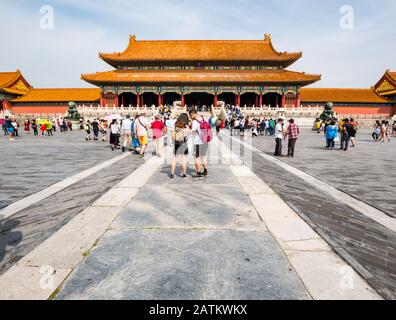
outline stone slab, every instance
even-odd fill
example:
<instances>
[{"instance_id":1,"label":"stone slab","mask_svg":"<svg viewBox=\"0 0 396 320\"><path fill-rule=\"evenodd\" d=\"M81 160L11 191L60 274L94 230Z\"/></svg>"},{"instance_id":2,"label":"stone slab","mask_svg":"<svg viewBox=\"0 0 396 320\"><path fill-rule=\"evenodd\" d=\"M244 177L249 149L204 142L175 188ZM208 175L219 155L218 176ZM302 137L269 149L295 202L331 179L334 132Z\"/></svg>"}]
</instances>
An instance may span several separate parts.
<instances>
[{"instance_id":1,"label":"stone slab","mask_svg":"<svg viewBox=\"0 0 396 320\"><path fill-rule=\"evenodd\" d=\"M164 184L150 183L144 187L140 193L130 202L121 215L117 218L112 227L116 229L125 228L194 228L217 229L255 229L266 230L265 226L260 219L256 211L252 206L248 197L242 193L240 187L227 185L222 186L207 184L203 185L199 184L190 184L187 189L185 184L179 184L170 185ZM156 177L153 181L157 181Z\"/></svg>"},{"instance_id":2,"label":"stone slab","mask_svg":"<svg viewBox=\"0 0 396 320\"><path fill-rule=\"evenodd\" d=\"M47 266L33 267L28 267L18 266L9 270L0 277L0 300L47 300L54 291L64 280L70 273L72 269L58 269L60 268L53 269Z\"/></svg>"},{"instance_id":3,"label":"stone slab","mask_svg":"<svg viewBox=\"0 0 396 320\"><path fill-rule=\"evenodd\" d=\"M233 299L237 300L262 299L310 299L305 289L272 238L265 232L177 230L142 230L138 231L111 231L100 241L99 245L70 278L58 296L58 299L129 299L134 300L169 299Z\"/></svg>"},{"instance_id":4,"label":"stone slab","mask_svg":"<svg viewBox=\"0 0 396 320\"><path fill-rule=\"evenodd\" d=\"M324 300L382 300L382 298L348 265L332 252L287 252L287 256L293 267L303 280L305 285L310 293L315 299Z\"/></svg>"}]
</instances>

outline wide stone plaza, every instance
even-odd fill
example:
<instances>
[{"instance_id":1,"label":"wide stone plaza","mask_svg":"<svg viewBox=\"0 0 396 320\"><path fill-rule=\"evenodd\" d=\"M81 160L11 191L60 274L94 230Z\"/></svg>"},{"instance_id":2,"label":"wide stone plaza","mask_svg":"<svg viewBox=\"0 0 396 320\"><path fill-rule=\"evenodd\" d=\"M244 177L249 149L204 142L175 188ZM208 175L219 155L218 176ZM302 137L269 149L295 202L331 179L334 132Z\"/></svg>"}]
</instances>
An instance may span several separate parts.
<instances>
[{"instance_id":1,"label":"wide stone plaza","mask_svg":"<svg viewBox=\"0 0 396 320\"><path fill-rule=\"evenodd\" d=\"M118 151L112 152L107 142L85 142L83 132L75 131L42 138L25 135L13 142L1 135L0 203L0 299L262 299L396 299L396 142L376 143L371 140L371 130L363 129L358 135L356 147L346 151L326 151L324 136L304 127L297 144L295 158L274 158L274 137L260 136L256 138L230 137L229 131L223 130L210 145L209 177L195 182L191 176L195 168L189 163L188 178L170 180L168 159L151 156L152 143L145 159Z\"/></svg>"}]
</instances>

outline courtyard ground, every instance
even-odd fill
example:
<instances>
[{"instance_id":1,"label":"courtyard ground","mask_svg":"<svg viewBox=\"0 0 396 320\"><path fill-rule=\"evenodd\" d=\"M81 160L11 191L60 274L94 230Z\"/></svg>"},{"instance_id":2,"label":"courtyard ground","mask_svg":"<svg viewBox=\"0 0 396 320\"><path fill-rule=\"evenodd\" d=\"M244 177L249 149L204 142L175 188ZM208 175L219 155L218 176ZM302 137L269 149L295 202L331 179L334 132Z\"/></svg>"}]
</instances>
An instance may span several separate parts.
<instances>
[{"instance_id":1,"label":"courtyard ground","mask_svg":"<svg viewBox=\"0 0 396 320\"><path fill-rule=\"evenodd\" d=\"M357 147L347 152L323 150L324 138L305 128L298 143L295 159L272 159L274 140L269 137L259 137L252 142L239 139L242 152L213 144L216 154L221 160L210 166L210 177L203 181L181 180L169 181L168 166L159 159L149 157L145 160L111 151L105 142L84 142L81 131L44 139L22 136L19 141L10 142L1 136L2 156L1 178L0 241L0 286L9 290L0 292L2 298L50 298L55 291L57 299L360 299L396 298L395 169L396 150L394 142L382 144L370 141L369 130L360 134ZM42 269L45 265L57 272L52 286L41 288ZM245 148L251 148L252 168L243 163ZM323 181L343 194L317 187L314 181ZM282 164L299 169L312 179L300 175ZM348 205L348 195L359 201L353 206ZM343 285L349 274L352 278L353 286ZM225 131L220 137L223 142L230 138Z\"/></svg>"}]
</instances>

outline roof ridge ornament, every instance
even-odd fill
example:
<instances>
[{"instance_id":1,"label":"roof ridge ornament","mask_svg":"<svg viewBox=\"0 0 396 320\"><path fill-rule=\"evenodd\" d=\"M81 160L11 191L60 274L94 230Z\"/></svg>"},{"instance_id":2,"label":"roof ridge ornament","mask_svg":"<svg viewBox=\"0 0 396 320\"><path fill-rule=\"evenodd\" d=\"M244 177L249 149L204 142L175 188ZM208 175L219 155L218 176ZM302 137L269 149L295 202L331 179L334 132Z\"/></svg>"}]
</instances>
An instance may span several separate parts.
<instances>
[{"instance_id":1,"label":"roof ridge ornament","mask_svg":"<svg viewBox=\"0 0 396 320\"><path fill-rule=\"evenodd\" d=\"M130 41L136 41L136 36L137 35L134 34L130 35Z\"/></svg>"},{"instance_id":2,"label":"roof ridge ornament","mask_svg":"<svg viewBox=\"0 0 396 320\"><path fill-rule=\"evenodd\" d=\"M264 35L264 40L267 41L271 41L271 34L267 33L265 34Z\"/></svg>"}]
</instances>

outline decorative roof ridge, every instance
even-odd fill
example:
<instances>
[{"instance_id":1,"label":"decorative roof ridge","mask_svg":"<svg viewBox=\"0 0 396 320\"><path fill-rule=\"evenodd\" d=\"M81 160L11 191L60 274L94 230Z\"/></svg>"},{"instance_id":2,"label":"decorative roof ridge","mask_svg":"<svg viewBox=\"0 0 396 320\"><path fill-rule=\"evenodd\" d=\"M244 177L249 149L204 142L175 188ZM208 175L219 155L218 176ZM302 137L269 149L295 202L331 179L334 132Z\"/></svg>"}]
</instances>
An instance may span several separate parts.
<instances>
[{"instance_id":1,"label":"decorative roof ridge","mask_svg":"<svg viewBox=\"0 0 396 320\"><path fill-rule=\"evenodd\" d=\"M6 87L12 84L20 77L21 77L28 83L23 77L21 72L18 68L16 71L4 72L0 72L0 74L4 74L15 75L11 80L6 83L3 84L2 87Z\"/></svg>"}]
</instances>

